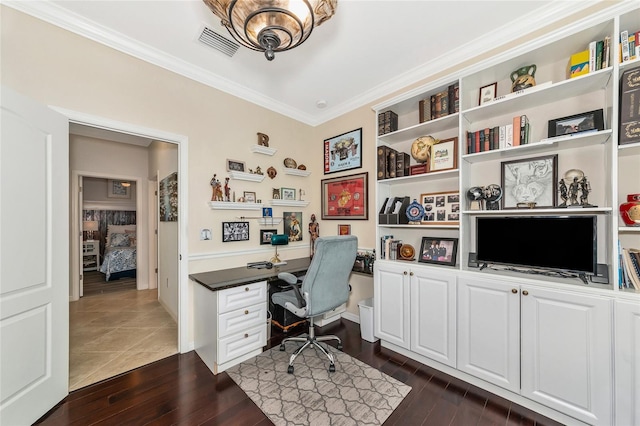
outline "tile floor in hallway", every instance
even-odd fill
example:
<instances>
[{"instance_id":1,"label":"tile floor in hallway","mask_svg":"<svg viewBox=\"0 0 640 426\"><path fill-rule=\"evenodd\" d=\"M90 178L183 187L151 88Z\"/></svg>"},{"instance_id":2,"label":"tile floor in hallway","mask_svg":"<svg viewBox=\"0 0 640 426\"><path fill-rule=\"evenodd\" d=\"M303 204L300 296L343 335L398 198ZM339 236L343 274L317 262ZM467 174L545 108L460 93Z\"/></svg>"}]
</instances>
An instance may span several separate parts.
<instances>
[{"instance_id":1,"label":"tile floor in hallway","mask_svg":"<svg viewBox=\"0 0 640 426\"><path fill-rule=\"evenodd\" d=\"M70 328L70 355L69 390L72 391L177 353L177 323L158 301L157 289L153 290L133 290L82 297L79 301L70 302L69 314Z\"/></svg>"}]
</instances>

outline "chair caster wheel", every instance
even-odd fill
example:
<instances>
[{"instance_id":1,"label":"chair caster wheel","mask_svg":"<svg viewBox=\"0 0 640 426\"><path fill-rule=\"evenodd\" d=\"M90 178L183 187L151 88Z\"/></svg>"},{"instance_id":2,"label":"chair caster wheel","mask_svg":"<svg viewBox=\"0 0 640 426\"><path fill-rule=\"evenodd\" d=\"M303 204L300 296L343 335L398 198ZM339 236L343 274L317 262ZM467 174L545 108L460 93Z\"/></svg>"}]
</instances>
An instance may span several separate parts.
<instances>
[{"instance_id":1,"label":"chair caster wheel","mask_svg":"<svg viewBox=\"0 0 640 426\"><path fill-rule=\"evenodd\" d=\"M344 349L343 348L343 347L342 343L338 343L337 345L337 349L340 350Z\"/></svg>"},{"instance_id":2,"label":"chair caster wheel","mask_svg":"<svg viewBox=\"0 0 640 426\"><path fill-rule=\"evenodd\" d=\"M289 365L287 370L288 374L293 374L294 370L294 367L291 365Z\"/></svg>"},{"instance_id":3,"label":"chair caster wheel","mask_svg":"<svg viewBox=\"0 0 640 426\"><path fill-rule=\"evenodd\" d=\"M335 370L335 366L334 364L330 364L329 368L329 372L335 372L336 368Z\"/></svg>"},{"instance_id":4,"label":"chair caster wheel","mask_svg":"<svg viewBox=\"0 0 640 426\"><path fill-rule=\"evenodd\" d=\"M281 344L279 348L280 351L285 351L285 345L283 344Z\"/></svg>"}]
</instances>

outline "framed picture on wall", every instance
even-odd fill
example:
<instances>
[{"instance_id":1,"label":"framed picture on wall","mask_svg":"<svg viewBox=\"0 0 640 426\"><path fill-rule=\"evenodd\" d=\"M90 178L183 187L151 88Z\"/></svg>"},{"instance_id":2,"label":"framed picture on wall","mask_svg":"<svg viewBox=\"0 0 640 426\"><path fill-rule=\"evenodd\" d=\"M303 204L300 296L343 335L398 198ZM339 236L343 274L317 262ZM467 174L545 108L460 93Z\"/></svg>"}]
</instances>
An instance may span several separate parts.
<instances>
[{"instance_id":1,"label":"framed picture on wall","mask_svg":"<svg viewBox=\"0 0 640 426\"><path fill-rule=\"evenodd\" d=\"M249 241L249 222L222 222L222 242L241 241Z\"/></svg>"},{"instance_id":2,"label":"framed picture on wall","mask_svg":"<svg viewBox=\"0 0 640 426\"><path fill-rule=\"evenodd\" d=\"M368 172L358 174L338 177L321 180L322 192L322 220L333 219L365 220L368 219Z\"/></svg>"},{"instance_id":3,"label":"framed picture on wall","mask_svg":"<svg viewBox=\"0 0 640 426\"><path fill-rule=\"evenodd\" d=\"M131 183L127 181L119 180L115 180L109 179L107 182L107 198L112 198L131 199Z\"/></svg>"},{"instance_id":4,"label":"framed picture on wall","mask_svg":"<svg viewBox=\"0 0 640 426\"><path fill-rule=\"evenodd\" d=\"M324 174L328 174L362 167L362 127L325 140L323 149L324 159Z\"/></svg>"}]
</instances>

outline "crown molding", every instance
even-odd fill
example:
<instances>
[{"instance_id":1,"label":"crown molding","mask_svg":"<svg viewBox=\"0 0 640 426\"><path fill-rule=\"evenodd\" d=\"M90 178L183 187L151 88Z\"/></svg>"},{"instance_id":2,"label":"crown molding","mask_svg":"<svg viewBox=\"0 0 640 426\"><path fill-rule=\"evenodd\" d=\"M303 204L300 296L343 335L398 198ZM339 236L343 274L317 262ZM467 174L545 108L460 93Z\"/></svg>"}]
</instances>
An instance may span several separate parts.
<instances>
[{"instance_id":1,"label":"crown molding","mask_svg":"<svg viewBox=\"0 0 640 426\"><path fill-rule=\"evenodd\" d=\"M598 0L580 1L554 2L542 11L537 11L524 15L520 19L507 23L484 36L457 48L455 55L448 54L431 60L412 69L351 99L321 113L311 115L224 78L211 72L118 33L69 11L51 2L39 1L4 1L3 4L94 41L224 92L311 126L316 126L355 110L435 75L443 69L458 66L469 58L481 55L495 46L503 44L505 40L511 40L527 34L521 28L540 28L602 2ZM621 11L631 10L634 2L625 1L616 3L593 16L584 19L588 20L603 19ZM569 28L575 28L576 23L537 39L537 44L552 37L558 37ZM462 75L478 67L470 67L456 74ZM527 43L526 50L531 49L531 44ZM507 54L512 55L513 49ZM450 75L446 80L452 80Z\"/></svg>"}]
</instances>

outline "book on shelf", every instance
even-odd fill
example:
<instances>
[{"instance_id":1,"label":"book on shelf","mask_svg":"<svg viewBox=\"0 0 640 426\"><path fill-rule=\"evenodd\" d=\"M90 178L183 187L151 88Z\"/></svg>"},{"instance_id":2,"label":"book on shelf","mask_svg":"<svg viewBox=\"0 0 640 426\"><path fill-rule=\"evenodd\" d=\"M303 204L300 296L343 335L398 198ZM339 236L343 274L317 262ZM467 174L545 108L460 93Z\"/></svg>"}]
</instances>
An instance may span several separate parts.
<instances>
[{"instance_id":1,"label":"book on shelf","mask_svg":"<svg viewBox=\"0 0 640 426\"><path fill-rule=\"evenodd\" d=\"M595 69L598 70L602 69L603 62L603 58L604 40L601 40L596 42L596 58Z\"/></svg>"},{"instance_id":2,"label":"book on shelf","mask_svg":"<svg viewBox=\"0 0 640 426\"><path fill-rule=\"evenodd\" d=\"M620 39L621 58L621 62L625 62L630 60L629 37L628 31L626 30L625 30L621 32Z\"/></svg>"},{"instance_id":3,"label":"book on shelf","mask_svg":"<svg viewBox=\"0 0 640 426\"><path fill-rule=\"evenodd\" d=\"M430 100L431 99L424 99L419 101L419 123L423 123L428 121L431 119ZM429 110L427 110L427 107L429 107Z\"/></svg>"},{"instance_id":4,"label":"book on shelf","mask_svg":"<svg viewBox=\"0 0 640 426\"><path fill-rule=\"evenodd\" d=\"M396 176L396 151L392 148L388 146L379 146L377 150L378 159L377 166L377 179L380 180L391 178Z\"/></svg>"},{"instance_id":5,"label":"book on shelf","mask_svg":"<svg viewBox=\"0 0 640 426\"><path fill-rule=\"evenodd\" d=\"M608 35L604 40L603 52L602 65L603 68L608 68L610 65L610 38Z\"/></svg>"},{"instance_id":6,"label":"book on shelf","mask_svg":"<svg viewBox=\"0 0 640 426\"><path fill-rule=\"evenodd\" d=\"M508 148L513 147L513 125L508 123L505 127L505 147Z\"/></svg>"},{"instance_id":7,"label":"book on shelf","mask_svg":"<svg viewBox=\"0 0 640 426\"><path fill-rule=\"evenodd\" d=\"M459 83L457 82L449 86L448 89L449 114L453 114L459 112Z\"/></svg>"},{"instance_id":8,"label":"book on shelf","mask_svg":"<svg viewBox=\"0 0 640 426\"><path fill-rule=\"evenodd\" d=\"M596 65L596 48L597 42L595 41L591 41L593 42L590 42L588 47L589 53L589 72L593 72L593 71L597 70Z\"/></svg>"},{"instance_id":9,"label":"book on shelf","mask_svg":"<svg viewBox=\"0 0 640 426\"><path fill-rule=\"evenodd\" d=\"M529 124L528 119L526 115L521 115L520 120L520 145L524 145L529 143L528 142L527 138L528 134L527 129Z\"/></svg>"},{"instance_id":10,"label":"book on shelf","mask_svg":"<svg viewBox=\"0 0 640 426\"><path fill-rule=\"evenodd\" d=\"M623 71L620 82L619 135L618 145L630 144L640 142L640 97L636 82L640 80L640 66Z\"/></svg>"},{"instance_id":11,"label":"book on shelf","mask_svg":"<svg viewBox=\"0 0 640 426\"><path fill-rule=\"evenodd\" d=\"M409 176L410 168L409 170L410 164L410 154L402 152L397 152L396 157L396 177L400 177Z\"/></svg>"},{"instance_id":12,"label":"book on shelf","mask_svg":"<svg viewBox=\"0 0 640 426\"><path fill-rule=\"evenodd\" d=\"M589 73L589 50L585 50L580 52L573 54L570 59L570 78L574 78Z\"/></svg>"},{"instance_id":13,"label":"book on shelf","mask_svg":"<svg viewBox=\"0 0 640 426\"><path fill-rule=\"evenodd\" d=\"M640 290L640 250L629 248L622 248L622 258L624 278L624 287L637 290Z\"/></svg>"},{"instance_id":14,"label":"book on shelf","mask_svg":"<svg viewBox=\"0 0 640 426\"><path fill-rule=\"evenodd\" d=\"M513 118L513 125L512 123L513 129L512 131L513 135L513 146L518 146L521 144L520 137L520 130L521 116L519 115L514 117Z\"/></svg>"}]
</instances>

